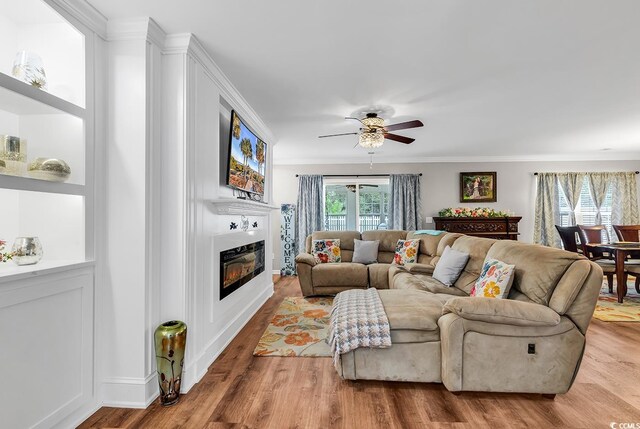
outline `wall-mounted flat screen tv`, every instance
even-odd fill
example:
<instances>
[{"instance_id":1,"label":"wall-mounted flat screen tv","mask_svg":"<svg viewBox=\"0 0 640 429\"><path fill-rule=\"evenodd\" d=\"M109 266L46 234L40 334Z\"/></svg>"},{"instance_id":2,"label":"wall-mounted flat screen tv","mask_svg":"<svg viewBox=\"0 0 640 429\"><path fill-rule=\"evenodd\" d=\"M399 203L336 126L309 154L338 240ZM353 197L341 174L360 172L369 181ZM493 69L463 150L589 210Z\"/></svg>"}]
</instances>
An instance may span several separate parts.
<instances>
[{"instance_id":1,"label":"wall-mounted flat screen tv","mask_svg":"<svg viewBox=\"0 0 640 429\"><path fill-rule=\"evenodd\" d=\"M227 185L234 188L253 194L264 195L265 176L267 155L267 144L254 134L245 124L235 111L231 111L229 155Z\"/></svg>"}]
</instances>

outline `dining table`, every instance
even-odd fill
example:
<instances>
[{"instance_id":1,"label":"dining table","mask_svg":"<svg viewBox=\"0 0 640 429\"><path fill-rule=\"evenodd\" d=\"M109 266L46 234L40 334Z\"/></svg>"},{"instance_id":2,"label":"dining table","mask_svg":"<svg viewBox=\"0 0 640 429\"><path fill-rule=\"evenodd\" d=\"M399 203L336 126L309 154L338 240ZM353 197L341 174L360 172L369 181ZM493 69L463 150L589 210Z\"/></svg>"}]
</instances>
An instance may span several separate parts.
<instances>
[{"instance_id":1,"label":"dining table","mask_svg":"<svg viewBox=\"0 0 640 429\"><path fill-rule=\"evenodd\" d=\"M621 242L609 243L591 243L587 245L590 249L599 252L606 252L613 256L615 263L616 287L618 303L623 303L623 300L627 292L627 288L624 264L628 256L632 253L640 252L640 242L631 242L619 241Z\"/></svg>"}]
</instances>

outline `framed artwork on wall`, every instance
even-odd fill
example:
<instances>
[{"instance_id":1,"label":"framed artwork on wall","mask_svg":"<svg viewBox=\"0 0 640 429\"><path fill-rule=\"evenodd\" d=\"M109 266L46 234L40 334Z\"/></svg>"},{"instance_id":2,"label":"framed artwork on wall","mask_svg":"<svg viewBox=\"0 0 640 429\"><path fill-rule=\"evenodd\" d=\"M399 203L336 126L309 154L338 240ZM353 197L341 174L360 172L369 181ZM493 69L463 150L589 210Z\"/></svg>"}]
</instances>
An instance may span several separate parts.
<instances>
[{"instance_id":1,"label":"framed artwork on wall","mask_svg":"<svg viewBox=\"0 0 640 429\"><path fill-rule=\"evenodd\" d=\"M460 172L460 202L497 202L497 172Z\"/></svg>"}]
</instances>

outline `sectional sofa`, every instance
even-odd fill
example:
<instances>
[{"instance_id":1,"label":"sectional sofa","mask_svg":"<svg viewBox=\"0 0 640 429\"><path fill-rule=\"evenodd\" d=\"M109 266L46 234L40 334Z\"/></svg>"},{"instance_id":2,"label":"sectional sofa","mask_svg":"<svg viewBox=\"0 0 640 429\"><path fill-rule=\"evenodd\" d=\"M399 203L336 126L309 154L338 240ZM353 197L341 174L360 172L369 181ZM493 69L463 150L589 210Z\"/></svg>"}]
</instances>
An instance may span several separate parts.
<instances>
[{"instance_id":1,"label":"sectional sofa","mask_svg":"<svg viewBox=\"0 0 640 429\"><path fill-rule=\"evenodd\" d=\"M402 231L372 231L361 234L363 240L380 240L378 263L365 266L351 262L354 238L361 238L358 232L323 231L312 234L307 240L307 251L296 258L301 287L304 295L334 294L349 288L377 287L390 324L392 347L385 349L361 348L342 355L336 367L341 378L429 382L441 382L451 391L527 392L554 395L568 391L577 373L585 348L585 335L594 311L603 277L602 268L580 255L549 247L446 233L434 236ZM469 297L470 290L479 276L486 256L515 266L515 277L508 299ZM471 256L453 287L448 287L433 278L432 273L447 245ZM310 252L312 239L340 238L343 263L315 264ZM421 238L418 263L405 266L391 265L395 244L399 238Z\"/></svg>"}]
</instances>

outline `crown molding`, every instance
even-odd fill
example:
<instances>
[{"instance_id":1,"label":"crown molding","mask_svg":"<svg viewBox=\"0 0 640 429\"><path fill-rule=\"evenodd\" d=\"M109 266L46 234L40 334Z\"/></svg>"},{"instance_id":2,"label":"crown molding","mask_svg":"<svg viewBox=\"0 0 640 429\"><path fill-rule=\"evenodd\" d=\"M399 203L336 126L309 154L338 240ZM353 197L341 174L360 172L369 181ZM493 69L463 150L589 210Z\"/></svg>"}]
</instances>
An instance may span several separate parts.
<instances>
[{"instance_id":1,"label":"crown molding","mask_svg":"<svg viewBox=\"0 0 640 429\"><path fill-rule=\"evenodd\" d=\"M111 42L113 41L144 40L163 48L166 40L166 35L164 31L152 18L146 17L137 17L139 18L121 19L117 19L109 20L107 24L107 40Z\"/></svg>"},{"instance_id":2,"label":"crown molding","mask_svg":"<svg viewBox=\"0 0 640 429\"><path fill-rule=\"evenodd\" d=\"M107 31L107 18L95 8L85 0L44 0L52 7L57 10L61 9L66 12L79 21L99 36L106 39Z\"/></svg>"},{"instance_id":3,"label":"crown molding","mask_svg":"<svg viewBox=\"0 0 640 429\"><path fill-rule=\"evenodd\" d=\"M175 54L188 55L201 65L209 77L216 83L221 95L260 136L269 144L273 147L276 143L275 136L234 85L212 58L196 37L196 36L190 33L184 33L180 34L171 34L166 36L163 50L163 54L170 55Z\"/></svg>"},{"instance_id":4,"label":"crown molding","mask_svg":"<svg viewBox=\"0 0 640 429\"><path fill-rule=\"evenodd\" d=\"M550 162L555 161L559 162L602 161L640 161L640 152L632 152L628 153L609 153L605 155L604 153L580 154L564 154L560 155L554 154L525 156L491 156L465 157L461 156L443 157L429 157L421 156L406 158L408 157L392 157L381 155L374 155L373 164L410 163L488 163L511 162ZM273 165L317 165L338 164L342 165L349 164L367 164L371 163L371 159L369 155L365 155L352 158L318 158L308 159L304 158L288 159L279 159L274 155Z\"/></svg>"}]
</instances>

